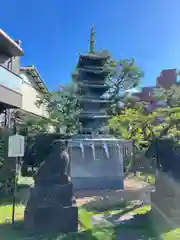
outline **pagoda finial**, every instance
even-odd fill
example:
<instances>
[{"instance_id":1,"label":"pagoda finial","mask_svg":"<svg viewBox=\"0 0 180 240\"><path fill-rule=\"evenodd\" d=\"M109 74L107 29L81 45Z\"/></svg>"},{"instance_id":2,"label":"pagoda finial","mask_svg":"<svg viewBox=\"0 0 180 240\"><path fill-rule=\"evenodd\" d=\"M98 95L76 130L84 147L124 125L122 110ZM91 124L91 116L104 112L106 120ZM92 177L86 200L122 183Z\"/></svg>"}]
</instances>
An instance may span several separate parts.
<instances>
[{"instance_id":1,"label":"pagoda finial","mask_svg":"<svg viewBox=\"0 0 180 240\"><path fill-rule=\"evenodd\" d=\"M94 26L95 25L91 24L90 33L90 38L89 43L90 41L89 49L89 53L94 53L94 48L95 38L95 34L96 34L94 30Z\"/></svg>"}]
</instances>

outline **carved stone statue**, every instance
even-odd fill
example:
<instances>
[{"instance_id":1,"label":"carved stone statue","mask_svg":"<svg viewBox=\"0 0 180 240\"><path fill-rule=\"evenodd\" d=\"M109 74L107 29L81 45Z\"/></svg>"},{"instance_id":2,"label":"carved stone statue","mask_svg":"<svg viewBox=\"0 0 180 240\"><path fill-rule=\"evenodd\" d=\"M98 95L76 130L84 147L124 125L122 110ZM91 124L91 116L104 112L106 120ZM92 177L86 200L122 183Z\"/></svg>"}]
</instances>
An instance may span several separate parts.
<instances>
[{"instance_id":1,"label":"carved stone statue","mask_svg":"<svg viewBox=\"0 0 180 240\"><path fill-rule=\"evenodd\" d=\"M52 150L50 154L45 161L41 163L40 167L36 174L34 178L35 184L31 191L29 200L26 207L24 219L25 223L25 229L30 233L58 231L63 232L72 232L77 231L78 227L78 211L75 200L73 197L73 186L67 172L68 172L69 162L68 148L68 144L67 140L55 140L52 145Z\"/></svg>"}]
</instances>

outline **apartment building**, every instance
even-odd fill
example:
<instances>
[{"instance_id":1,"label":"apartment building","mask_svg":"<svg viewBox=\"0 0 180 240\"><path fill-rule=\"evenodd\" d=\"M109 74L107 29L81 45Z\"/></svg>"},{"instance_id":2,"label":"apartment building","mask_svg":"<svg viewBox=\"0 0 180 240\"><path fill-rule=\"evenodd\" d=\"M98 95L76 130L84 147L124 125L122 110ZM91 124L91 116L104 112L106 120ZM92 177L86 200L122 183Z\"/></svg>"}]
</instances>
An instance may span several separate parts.
<instances>
[{"instance_id":1,"label":"apartment building","mask_svg":"<svg viewBox=\"0 0 180 240\"><path fill-rule=\"evenodd\" d=\"M37 101L38 97L42 97L49 92L41 76L36 67L32 65L33 66L30 66L20 67L20 76L22 79L21 89L22 97L22 104L21 109L18 110L19 116L27 118L33 118L33 117L37 118L42 117L47 118L48 116L47 108L44 103L40 106L37 106Z\"/></svg>"},{"instance_id":2,"label":"apartment building","mask_svg":"<svg viewBox=\"0 0 180 240\"><path fill-rule=\"evenodd\" d=\"M23 51L20 46L20 41L15 41L10 38L5 32L0 29L0 113L2 113L5 109L16 108L21 108L22 104L22 98L21 87L22 79L19 75L20 59L20 57L24 55Z\"/></svg>"},{"instance_id":3,"label":"apartment building","mask_svg":"<svg viewBox=\"0 0 180 240\"><path fill-rule=\"evenodd\" d=\"M177 79L177 70L175 69L166 69L161 71L160 76L158 76L156 80L156 84L155 86L143 87L140 92L134 93L132 94L135 96L136 96L142 101L153 104L154 105L159 104L154 100L153 95L153 91L159 87L165 88L166 89L175 84L178 84Z\"/></svg>"},{"instance_id":4,"label":"apartment building","mask_svg":"<svg viewBox=\"0 0 180 240\"><path fill-rule=\"evenodd\" d=\"M0 29L0 124L2 127L2 122L10 125L12 124L10 118L11 120L12 113L16 112L16 114L20 119L24 119L40 117L48 117L48 114L45 105L39 107L36 105L37 97L48 92L48 90L43 81L38 71L35 66L20 67L20 57L25 55L20 45L20 40L16 41L9 37L4 31Z\"/></svg>"}]
</instances>

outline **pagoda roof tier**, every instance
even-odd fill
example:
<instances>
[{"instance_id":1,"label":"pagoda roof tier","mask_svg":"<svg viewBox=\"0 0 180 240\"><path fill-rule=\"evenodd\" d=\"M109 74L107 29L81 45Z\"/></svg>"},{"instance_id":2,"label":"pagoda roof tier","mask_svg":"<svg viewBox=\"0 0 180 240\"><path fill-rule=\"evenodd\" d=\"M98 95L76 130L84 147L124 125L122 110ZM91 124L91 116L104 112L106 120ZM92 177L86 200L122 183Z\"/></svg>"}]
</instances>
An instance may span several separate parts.
<instances>
[{"instance_id":1,"label":"pagoda roof tier","mask_svg":"<svg viewBox=\"0 0 180 240\"><path fill-rule=\"evenodd\" d=\"M77 78L76 81L76 83L90 84L95 85L93 84L98 85L104 85L107 81L107 79L101 79L95 78L92 80L85 79L79 78Z\"/></svg>"},{"instance_id":2,"label":"pagoda roof tier","mask_svg":"<svg viewBox=\"0 0 180 240\"><path fill-rule=\"evenodd\" d=\"M82 98L78 98L79 101L82 102L98 103L110 103L114 101L112 100L100 99L96 99Z\"/></svg>"},{"instance_id":3,"label":"pagoda roof tier","mask_svg":"<svg viewBox=\"0 0 180 240\"><path fill-rule=\"evenodd\" d=\"M107 70L108 73L110 71L107 67L103 66L87 65L85 64L83 65L79 65L78 64L77 69L80 70L84 69L84 71L90 71L88 70L93 71L103 71Z\"/></svg>"},{"instance_id":4,"label":"pagoda roof tier","mask_svg":"<svg viewBox=\"0 0 180 240\"><path fill-rule=\"evenodd\" d=\"M107 119L111 117L110 115L92 115L88 114L90 115L79 115L79 119Z\"/></svg>"},{"instance_id":5,"label":"pagoda roof tier","mask_svg":"<svg viewBox=\"0 0 180 240\"><path fill-rule=\"evenodd\" d=\"M87 67L77 67L78 69L78 71L91 72L95 74L103 74L101 73L106 74L107 74L111 71L109 69L105 67L102 68L91 66Z\"/></svg>"},{"instance_id":6,"label":"pagoda roof tier","mask_svg":"<svg viewBox=\"0 0 180 240\"><path fill-rule=\"evenodd\" d=\"M102 108L104 109L96 110L91 109L93 110L83 110L79 113L82 114L103 114L101 115L106 114L106 108Z\"/></svg>"},{"instance_id":7,"label":"pagoda roof tier","mask_svg":"<svg viewBox=\"0 0 180 240\"><path fill-rule=\"evenodd\" d=\"M86 53L84 54L80 54L79 59L84 59L82 58L87 59L103 59L101 60L105 59L108 59L109 57L109 55L107 54L100 54L90 53Z\"/></svg>"},{"instance_id":8,"label":"pagoda roof tier","mask_svg":"<svg viewBox=\"0 0 180 240\"><path fill-rule=\"evenodd\" d=\"M82 83L84 82L77 84L81 87L86 88L103 88L108 90L110 87L110 86L102 84L87 83Z\"/></svg>"},{"instance_id":9,"label":"pagoda roof tier","mask_svg":"<svg viewBox=\"0 0 180 240\"><path fill-rule=\"evenodd\" d=\"M80 132L92 132L93 130L93 128L81 127ZM88 133L88 135L89 135L89 134Z\"/></svg>"}]
</instances>

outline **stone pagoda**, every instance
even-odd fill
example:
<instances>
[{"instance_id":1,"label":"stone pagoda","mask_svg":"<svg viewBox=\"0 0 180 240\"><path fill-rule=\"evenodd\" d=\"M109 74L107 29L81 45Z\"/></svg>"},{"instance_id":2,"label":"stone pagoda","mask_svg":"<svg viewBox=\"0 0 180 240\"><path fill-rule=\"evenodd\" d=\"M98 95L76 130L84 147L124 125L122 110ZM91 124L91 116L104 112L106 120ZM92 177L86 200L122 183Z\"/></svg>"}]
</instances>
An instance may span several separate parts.
<instances>
[{"instance_id":1,"label":"stone pagoda","mask_svg":"<svg viewBox=\"0 0 180 240\"><path fill-rule=\"evenodd\" d=\"M107 54L94 54L94 37L95 33L93 31L93 27L91 27L90 49L88 54L81 54L79 58L78 65L77 64L78 74L76 80L78 90L77 90L80 107L81 111L79 117L81 124L80 134L89 134L93 136L99 134L103 134L102 128L108 117L107 112L107 107L109 107L110 101L104 97L105 94L109 88L107 84L107 78L109 71L106 63L109 57Z\"/></svg>"},{"instance_id":2,"label":"stone pagoda","mask_svg":"<svg viewBox=\"0 0 180 240\"><path fill-rule=\"evenodd\" d=\"M109 117L107 113L107 109L110 105L111 101L105 97L109 87L107 83L107 79L110 72L107 62L109 58L108 54L100 53L96 53L94 50L94 39L95 33L92 25L91 27L90 40L90 46L89 53L85 54L80 54L77 66L77 71L74 78L77 88L77 97L79 102L80 108L79 120L81 125L78 135L74 136L70 143L71 169L71 177L75 188L80 189L101 189L123 188L123 157L121 149L122 145L120 142L127 145L124 141L117 140L108 134L105 128L105 126Z\"/></svg>"}]
</instances>

